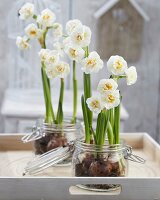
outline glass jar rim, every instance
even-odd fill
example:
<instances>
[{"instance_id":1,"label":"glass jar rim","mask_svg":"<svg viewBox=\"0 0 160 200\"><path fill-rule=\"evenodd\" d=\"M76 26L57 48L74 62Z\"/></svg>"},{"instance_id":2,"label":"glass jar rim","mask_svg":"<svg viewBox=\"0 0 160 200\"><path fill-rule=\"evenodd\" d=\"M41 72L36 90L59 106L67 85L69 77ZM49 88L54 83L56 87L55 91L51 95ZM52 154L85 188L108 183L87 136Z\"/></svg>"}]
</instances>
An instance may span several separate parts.
<instances>
[{"instance_id":1,"label":"glass jar rim","mask_svg":"<svg viewBox=\"0 0 160 200\"><path fill-rule=\"evenodd\" d=\"M84 137L83 140L81 137L80 139L76 139L75 142L75 147L76 147L80 149L82 149L86 151L93 152L117 152L126 151L127 149L127 145L124 144L123 140L121 140L120 144L114 144L110 145L107 138L105 141L105 144L101 145L93 144L85 143Z\"/></svg>"},{"instance_id":2,"label":"glass jar rim","mask_svg":"<svg viewBox=\"0 0 160 200\"><path fill-rule=\"evenodd\" d=\"M70 117L66 117L68 118L65 118L62 124L48 123L43 120L45 119L38 119L36 123L36 126L44 129L45 130L56 129L57 131L62 129L63 127L63 129L74 130L82 127L82 122L79 120L76 121L76 123L72 123L71 120L72 118Z\"/></svg>"}]
</instances>

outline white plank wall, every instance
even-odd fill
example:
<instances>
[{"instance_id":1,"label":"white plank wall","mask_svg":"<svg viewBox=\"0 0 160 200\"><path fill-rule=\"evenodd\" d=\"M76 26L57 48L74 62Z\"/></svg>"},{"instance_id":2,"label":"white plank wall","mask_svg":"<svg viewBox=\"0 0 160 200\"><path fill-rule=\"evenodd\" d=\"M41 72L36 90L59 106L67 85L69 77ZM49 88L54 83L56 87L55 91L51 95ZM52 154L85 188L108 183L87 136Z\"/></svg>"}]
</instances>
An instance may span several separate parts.
<instances>
[{"instance_id":1,"label":"white plank wall","mask_svg":"<svg viewBox=\"0 0 160 200\"><path fill-rule=\"evenodd\" d=\"M123 82L122 86L123 98L124 105L127 109L130 115L130 117L125 126L125 131L134 132L141 131L145 131L151 134L154 138L158 137L157 131L159 131L160 127L160 112L158 109L158 97L160 92L158 88L159 81L160 77L160 30L160 0L137 0L137 1L150 17L150 22L144 24L143 46L141 59L136 63L131 63L136 66L138 71L138 83L134 86L129 88ZM13 0L0 0L0 42L1 40L0 49L0 105L1 105L3 96L7 83L7 68L8 70L7 61L7 43L8 41L6 33L7 29L5 20L7 16L7 12L12 5ZM90 26L93 31L93 44L91 48L95 50L96 42L96 22L93 17L93 13L101 6L107 1L105 0L84 0L86 1L73 0L73 18L79 18L85 24ZM107 75L106 68L99 73L99 77L95 76L92 77L95 89L100 78L105 78L104 74ZM3 130L3 121L0 116L0 132L4 131ZM82 88L82 77L83 76L79 75L79 87ZM68 4L64 1L61 0L62 6L68 9Z\"/></svg>"}]
</instances>

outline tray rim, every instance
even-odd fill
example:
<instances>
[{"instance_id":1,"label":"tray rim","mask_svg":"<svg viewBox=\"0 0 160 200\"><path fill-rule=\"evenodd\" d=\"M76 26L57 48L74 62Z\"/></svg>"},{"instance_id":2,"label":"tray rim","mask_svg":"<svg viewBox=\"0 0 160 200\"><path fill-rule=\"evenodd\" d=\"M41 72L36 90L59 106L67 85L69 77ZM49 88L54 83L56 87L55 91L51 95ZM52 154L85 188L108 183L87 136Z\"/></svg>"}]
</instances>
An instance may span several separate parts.
<instances>
[{"instance_id":1,"label":"tray rim","mask_svg":"<svg viewBox=\"0 0 160 200\"><path fill-rule=\"evenodd\" d=\"M36 175L38 176L27 176L23 177L15 176L0 176L0 180L3 179L18 179L16 180L23 179L50 179L59 179L59 180L63 179L72 181L75 180L93 180L91 181L98 180L114 180L118 181L127 180L157 180L155 179L159 180L160 179L160 175L159 177L71 177L73 176L69 177L64 176L58 177L50 177L40 176ZM135 136L142 137L143 141L145 138L160 151L160 146L148 133L144 132L138 132L136 133L124 133L120 134L124 137L125 136L130 136L134 137ZM17 134L6 134L0 133L0 138L5 137L9 139L10 136L12 140L14 138L18 139L21 138L21 137L26 134L19 133ZM25 151L29 151L31 149L25 149ZM19 149L17 150L13 150L16 151L20 151ZM23 148L22 150L24 151ZM1 149L0 151L1 153ZM7 151L6 149L5 151ZM30 147L30 144L29 145Z\"/></svg>"}]
</instances>

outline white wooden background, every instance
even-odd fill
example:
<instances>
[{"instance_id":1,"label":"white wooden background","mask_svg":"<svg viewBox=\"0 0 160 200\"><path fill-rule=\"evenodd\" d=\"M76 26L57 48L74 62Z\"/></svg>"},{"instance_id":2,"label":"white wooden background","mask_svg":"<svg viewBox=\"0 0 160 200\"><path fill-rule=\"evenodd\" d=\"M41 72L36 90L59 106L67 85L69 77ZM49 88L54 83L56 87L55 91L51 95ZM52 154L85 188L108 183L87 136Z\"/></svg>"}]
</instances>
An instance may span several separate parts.
<instances>
[{"instance_id":1,"label":"white wooden background","mask_svg":"<svg viewBox=\"0 0 160 200\"><path fill-rule=\"evenodd\" d=\"M150 22L144 24L144 28L143 43L143 47L141 59L136 63L132 63L137 67L138 73L138 82L135 86L127 87L124 82L122 85L123 99L124 105L127 109L130 115L130 117L126 124L125 129L130 132L145 131L151 134L154 138L158 137L160 126L159 94L160 92L159 88L160 74L160 10L160 0L136 0L142 7L146 11L150 18ZM8 64L7 57L8 46L7 45L8 41L6 32L7 30L5 19L6 19L8 10L12 5L13 0L0 0L0 42L1 40L0 49L0 106L2 101L5 88L7 87ZM79 18L85 24L90 26L93 31L93 41L92 50L95 46L96 34L96 22L93 17L93 13L101 6L107 1L105 0L84 0L86 1L73 0L73 18ZM100 78L104 78L104 71L107 76L106 67L100 74L98 80L96 76L93 76L94 88L96 86ZM4 131L3 130L3 120L0 116L0 132ZM63 6L66 6L66 10L69 5L65 5L66 1L63 1ZM79 87L82 88L82 81L79 82ZM81 80L81 76L78 77Z\"/></svg>"}]
</instances>

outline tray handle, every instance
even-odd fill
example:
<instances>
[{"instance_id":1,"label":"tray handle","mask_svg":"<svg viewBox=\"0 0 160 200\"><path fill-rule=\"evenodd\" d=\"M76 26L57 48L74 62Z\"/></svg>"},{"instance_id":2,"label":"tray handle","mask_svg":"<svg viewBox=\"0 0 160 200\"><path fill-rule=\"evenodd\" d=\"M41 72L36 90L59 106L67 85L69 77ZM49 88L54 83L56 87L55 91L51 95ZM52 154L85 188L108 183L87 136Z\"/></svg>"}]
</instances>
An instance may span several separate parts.
<instances>
[{"instance_id":1,"label":"tray handle","mask_svg":"<svg viewBox=\"0 0 160 200\"><path fill-rule=\"evenodd\" d=\"M69 191L70 195L100 195L115 196L119 196L121 194L122 190L122 185L119 185L118 183L118 187L115 189L109 190L103 191L105 190L99 191L93 190L89 190L85 188L85 185L81 184L76 184L78 185L74 185L69 187Z\"/></svg>"}]
</instances>

